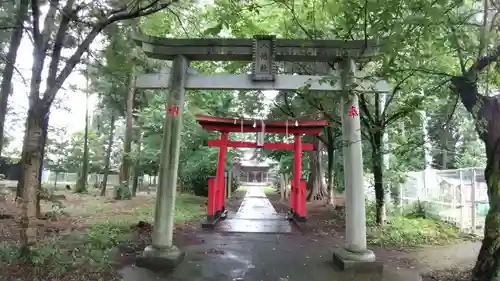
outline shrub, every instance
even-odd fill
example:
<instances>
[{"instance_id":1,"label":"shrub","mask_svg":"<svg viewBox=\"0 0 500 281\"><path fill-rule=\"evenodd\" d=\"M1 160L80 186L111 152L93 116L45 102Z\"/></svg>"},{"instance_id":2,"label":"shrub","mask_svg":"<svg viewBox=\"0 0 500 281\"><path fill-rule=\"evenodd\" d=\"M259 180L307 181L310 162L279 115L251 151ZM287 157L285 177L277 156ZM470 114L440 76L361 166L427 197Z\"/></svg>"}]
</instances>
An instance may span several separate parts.
<instances>
[{"instance_id":1,"label":"shrub","mask_svg":"<svg viewBox=\"0 0 500 281\"><path fill-rule=\"evenodd\" d=\"M367 202L366 207L366 214L368 230L367 235L368 242L372 244L378 244L384 246L401 246L412 247L431 244L434 245L447 244L459 238L459 230L455 227L451 225L433 218L426 209L426 205L418 202L406 214L400 215L392 210L388 211L389 221L383 226L377 226L375 222L375 203L371 202Z\"/></svg>"},{"instance_id":2,"label":"shrub","mask_svg":"<svg viewBox=\"0 0 500 281\"><path fill-rule=\"evenodd\" d=\"M126 181L118 185L115 185L114 188L114 199L117 200L128 200L132 199L132 195L130 191L129 187Z\"/></svg>"}]
</instances>

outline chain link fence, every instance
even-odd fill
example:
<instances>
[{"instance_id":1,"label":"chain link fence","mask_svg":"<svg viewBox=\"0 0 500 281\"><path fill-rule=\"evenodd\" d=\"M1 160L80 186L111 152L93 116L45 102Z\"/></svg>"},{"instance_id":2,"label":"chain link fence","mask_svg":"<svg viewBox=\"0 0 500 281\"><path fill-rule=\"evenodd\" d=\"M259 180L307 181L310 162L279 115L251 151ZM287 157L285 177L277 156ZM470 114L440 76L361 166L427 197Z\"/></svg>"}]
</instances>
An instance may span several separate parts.
<instances>
[{"instance_id":1,"label":"chain link fence","mask_svg":"<svg viewBox=\"0 0 500 281\"><path fill-rule=\"evenodd\" d=\"M410 172L405 182L399 186L399 207L401 211L407 208L414 207L416 203L420 203L429 214L442 220L456 225L462 232L482 234L483 230L485 217L489 207L487 192L487 186L484 177L484 168L465 168L467 169L445 170L439 170L429 169L417 172Z\"/></svg>"}]
</instances>

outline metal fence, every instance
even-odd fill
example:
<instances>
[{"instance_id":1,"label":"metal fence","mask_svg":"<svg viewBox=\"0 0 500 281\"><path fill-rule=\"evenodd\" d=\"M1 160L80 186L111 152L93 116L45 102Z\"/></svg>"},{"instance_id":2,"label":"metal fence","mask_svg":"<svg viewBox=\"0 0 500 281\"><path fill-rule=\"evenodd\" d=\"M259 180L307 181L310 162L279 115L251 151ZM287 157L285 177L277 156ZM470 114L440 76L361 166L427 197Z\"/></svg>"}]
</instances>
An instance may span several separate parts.
<instances>
[{"instance_id":1,"label":"metal fence","mask_svg":"<svg viewBox=\"0 0 500 281\"><path fill-rule=\"evenodd\" d=\"M405 182L399 186L399 197L398 207L402 210L415 206L417 202L421 203L429 214L455 225L465 232L481 234L484 224L485 217L489 207L486 182L484 178L484 168L465 168L467 169L447 170L439 170L429 169L417 172L410 172Z\"/></svg>"},{"instance_id":2,"label":"metal fence","mask_svg":"<svg viewBox=\"0 0 500 281\"><path fill-rule=\"evenodd\" d=\"M77 183L78 177L77 173L57 173L57 185L73 185ZM52 185L56 182L56 173L52 171L44 170L42 174L42 183ZM99 184L103 180L104 174L89 174L87 181L90 184ZM108 175L107 185L110 186L119 185L119 175L115 174ZM145 174L141 179L143 184L151 184L155 185L157 180L156 177L152 177Z\"/></svg>"}]
</instances>

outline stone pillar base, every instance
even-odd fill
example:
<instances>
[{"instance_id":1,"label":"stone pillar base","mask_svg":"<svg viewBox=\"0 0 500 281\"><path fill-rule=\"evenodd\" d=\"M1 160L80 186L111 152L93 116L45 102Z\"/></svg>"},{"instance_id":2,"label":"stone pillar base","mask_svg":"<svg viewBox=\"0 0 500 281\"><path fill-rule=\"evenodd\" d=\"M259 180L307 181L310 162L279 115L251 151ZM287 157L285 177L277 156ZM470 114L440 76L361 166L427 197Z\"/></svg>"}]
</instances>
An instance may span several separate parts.
<instances>
[{"instance_id":1,"label":"stone pillar base","mask_svg":"<svg viewBox=\"0 0 500 281\"><path fill-rule=\"evenodd\" d=\"M185 252L182 251L174 245L166 248L160 249L154 247L150 245L145 248L141 256L137 257L136 262L136 266L148 269L155 272L162 271L168 271L172 270L180 264L183 260L185 256Z\"/></svg>"},{"instance_id":2,"label":"stone pillar base","mask_svg":"<svg viewBox=\"0 0 500 281\"><path fill-rule=\"evenodd\" d=\"M363 251L356 252L347 250L348 249L338 247L333 250L333 262L335 266L344 271L368 272L372 272L381 273L383 270L383 263L376 261L375 255L372 251L367 249Z\"/></svg>"}]
</instances>

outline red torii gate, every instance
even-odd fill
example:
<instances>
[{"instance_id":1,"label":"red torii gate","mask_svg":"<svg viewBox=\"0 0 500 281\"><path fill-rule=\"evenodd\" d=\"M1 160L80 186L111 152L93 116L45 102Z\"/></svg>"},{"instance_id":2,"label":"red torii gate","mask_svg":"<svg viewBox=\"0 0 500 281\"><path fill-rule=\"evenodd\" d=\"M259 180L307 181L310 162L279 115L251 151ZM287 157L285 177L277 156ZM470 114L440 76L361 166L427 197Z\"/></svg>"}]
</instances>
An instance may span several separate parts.
<instances>
[{"instance_id":1,"label":"red torii gate","mask_svg":"<svg viewBox=\"0 0 500 281\"><path fill-rule=\"evenodd\" d=\"M224 175L227 151L228 147L237 148L262 148L275 149L294 150L294 159L293 178L291 183L290 206L290 213L295 219L302 220L306 219L306 190L305 181L301 180L302 164L302 151L315 149L312 144L302 143L302 134L312 134L319 135L328 123L326 120L308 120L286 121L253 120L243 119L221 118L210 116L196 116L197 121L205 130L221 132L220 138L216 140L208 140L208 146L214 146L219 147L219 151L218 164L215 178L209 178L208 187L207 222L206 226L213 226L220 217L225 211L225 205L226 181ZM253 132L260 133L294 134L294 143L255 142L235 141L229 140L228 136L230 132L249 133Z\"/></svg>"}]
</instances>

